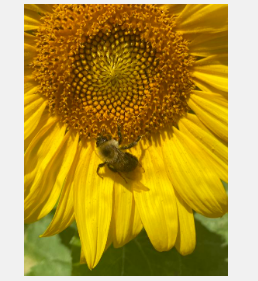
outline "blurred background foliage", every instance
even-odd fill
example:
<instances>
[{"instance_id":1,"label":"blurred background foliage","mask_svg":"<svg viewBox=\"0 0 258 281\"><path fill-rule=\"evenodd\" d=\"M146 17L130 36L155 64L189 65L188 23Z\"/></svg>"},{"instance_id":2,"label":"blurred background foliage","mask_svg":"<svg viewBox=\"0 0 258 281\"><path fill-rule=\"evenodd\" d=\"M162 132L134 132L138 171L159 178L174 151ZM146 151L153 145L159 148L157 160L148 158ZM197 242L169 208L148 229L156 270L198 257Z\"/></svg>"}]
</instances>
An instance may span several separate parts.
<instances>
[{"instance_id":1,"label":"blurred background foliage","mask_svg":"<svg viewBox=\"0 0 258 281\"><path fill-rule=\"evenodd\" d=\"M30 276L67 276L71 275L76 276L119 276L123 275L128 276L228 276L228 215L215 219L208 219L196 213L195 218L197 241L195 251L190 255L183 257L174 248L167 252L157 252L151 244L145 231L143 231L133 240L122 248L116 249L111 246L104 254L98 265L91 272L85 264L81 265L79 261L80 257L80 242L75 222L59 235L46 238L39 238L51 221L54 212L37 222L24 227L25 233L24 257L25 267L25 275ZM228 184L223 183L226 189Z\"/></svg>"}]
</instances>

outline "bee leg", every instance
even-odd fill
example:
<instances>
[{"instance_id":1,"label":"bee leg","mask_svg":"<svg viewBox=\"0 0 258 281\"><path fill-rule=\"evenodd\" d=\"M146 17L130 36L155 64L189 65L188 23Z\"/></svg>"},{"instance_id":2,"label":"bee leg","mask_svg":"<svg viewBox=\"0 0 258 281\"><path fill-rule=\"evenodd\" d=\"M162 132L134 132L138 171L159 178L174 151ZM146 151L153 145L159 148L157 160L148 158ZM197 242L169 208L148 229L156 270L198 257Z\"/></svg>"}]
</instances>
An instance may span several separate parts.
<instances>
[{"instance_id":1,"label":"bee leg","mask_svg":"<svg viewBox=\"0 0 258 281\"><path fill-rule=\"evenodd\" d=\"M120 147L121 150L125 150L133 147L137 145L137 144L141 138L143 136L139 136L135 141L131 143L126 146L124 146Z\"/></svg>"},{"instance_id":2,"label":"bee leg","mask_svg":"<svg viewBox=\"0 0 258 281\"><path fill-rule=\"evenodd\" d=\"M127 184L127 181L126 180L120 172L109 165L108 164L108 168L112 171L119 174L125 181Z\"/></svg>"},{"instance_id":3,"label":"bee leg","mask_svg":"<svg viewBox=\"0 0 258 281\"><path fill-rule=\"evenodd\" d=\"M99 173L99 170L100 168L105 166L107 163L105 162L100 164L99 163L97 170L97 172L98 176L102 178L103 180L103 175L102 177Z\"/></svg>"},{"instance_id":4,"label":"bee leg","mask_svg":"<svg viewBox=\"0 0 258 281\"><path fill-rule=\"evenodd\" d=\"M122 138L121 129L120 125L116 126L118 127L118 140L119 146L122 142Z\"/></svg>"}]
</instances>

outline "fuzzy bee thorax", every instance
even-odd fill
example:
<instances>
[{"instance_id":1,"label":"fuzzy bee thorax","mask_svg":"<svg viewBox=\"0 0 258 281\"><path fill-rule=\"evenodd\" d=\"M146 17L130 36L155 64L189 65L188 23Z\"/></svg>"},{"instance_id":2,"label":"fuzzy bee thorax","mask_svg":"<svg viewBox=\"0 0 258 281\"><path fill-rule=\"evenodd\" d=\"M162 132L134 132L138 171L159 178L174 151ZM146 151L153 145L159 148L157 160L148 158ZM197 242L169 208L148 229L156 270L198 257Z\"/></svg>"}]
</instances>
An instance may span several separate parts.
<instances>
[{"instance_id":1,"label":"fuzzy bee thorax","mask_svg":"<svg viewBox=\"0 0 258 281\"><path fill-rule=\"evenodd\" d=\"M111 139L111 140L105 142L98 147L97 148L97 152L100 158L104 161L110 162L111 161L115 161L117 157L117 151L119 148L118 140L117 142L115 139Z\"/></svg>"}]
</instances>

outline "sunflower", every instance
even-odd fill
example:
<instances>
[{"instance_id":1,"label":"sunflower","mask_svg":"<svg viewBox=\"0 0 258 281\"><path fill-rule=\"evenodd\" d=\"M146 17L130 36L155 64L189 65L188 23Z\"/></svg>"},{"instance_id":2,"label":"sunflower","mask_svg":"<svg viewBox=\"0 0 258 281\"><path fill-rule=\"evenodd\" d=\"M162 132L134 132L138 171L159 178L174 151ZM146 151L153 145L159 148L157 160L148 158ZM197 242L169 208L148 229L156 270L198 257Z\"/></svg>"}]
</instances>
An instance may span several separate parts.
<instances>
[{"instance_id":1,"label":"sunflower","mask_svg":"<svg viewBox=\"0 0 258 281\"><path fill-rule=\"evenodd\" d=\"M228 5L30 5L25 4L25 169L25 223L33 223L46 215L57 205L53 220L42 236L50 236L65 230L75 219L81 242L81 263L87 263L91 270L97 265L104 251L112 244L116 247L121 247L138 235L141 230L145 229L152 244L159 251L167 251L174 247L183 255L189 254L195 249L196 239L193 210L207 217L222 217L227 211L227 195L220 180L227 182L227 75ZM118 127L120 127L124 145L135 142L141 136L141 140L129 152L137 157L139 165L132 173L114 173L107 167L102 167L97 175L98 165L103 162L98 156L95 143L98 136L108 136L118 140Z\"/></svg>"}]
</instances>

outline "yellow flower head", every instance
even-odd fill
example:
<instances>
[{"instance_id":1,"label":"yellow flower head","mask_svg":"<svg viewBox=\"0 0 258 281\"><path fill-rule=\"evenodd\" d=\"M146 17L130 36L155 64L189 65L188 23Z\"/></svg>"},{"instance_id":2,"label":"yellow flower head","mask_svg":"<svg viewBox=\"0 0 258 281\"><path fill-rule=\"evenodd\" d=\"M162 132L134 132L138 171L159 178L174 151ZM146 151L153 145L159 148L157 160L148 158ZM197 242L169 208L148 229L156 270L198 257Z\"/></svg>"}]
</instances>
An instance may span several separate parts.
<instances>
[{"instance_id":1,"label":"yellow flower head","mask_svg":"<svg viewBox=\"0 0 258 281\"><path fill-rule=\"evenodd\" d=\"M191 253L195 247L195 231L193 210L207 217L219 217L227 212L227 195L220 180L227 181L227 21L227 5L72 5L25 5L25 221L31 223L47 215L58 201L55 216L43 236L58 234L76 220L82 247L81 262L86 262L90 268L95 267L106 249L113 243L114 247L121 247L135 237L144 227L153 246L159 251L167 251L174 246L183 255Z\"/></svg>"}]
</instances>

